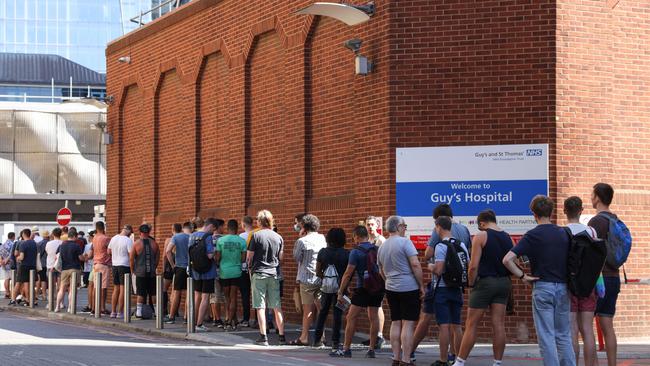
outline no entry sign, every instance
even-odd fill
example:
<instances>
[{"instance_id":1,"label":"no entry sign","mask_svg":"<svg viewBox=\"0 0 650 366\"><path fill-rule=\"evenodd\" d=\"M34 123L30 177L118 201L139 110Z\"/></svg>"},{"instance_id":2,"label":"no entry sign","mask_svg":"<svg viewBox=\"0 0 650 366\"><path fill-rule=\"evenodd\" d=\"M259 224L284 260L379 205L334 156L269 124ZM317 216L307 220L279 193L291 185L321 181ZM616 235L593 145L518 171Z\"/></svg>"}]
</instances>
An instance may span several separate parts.
<instances>
[{"instance_id":1,"label":"no entry sign","mask_svg":"<svg viewBox=\"0 0 650 366\"><path fill-rule=\"evenodd\" d=\"M56 220L59 225L62 226L68 225L71 221L72 215L72 213L70 209L63 207L65 208L62 208L58 211Z\"/></svg>"}]
</instances>

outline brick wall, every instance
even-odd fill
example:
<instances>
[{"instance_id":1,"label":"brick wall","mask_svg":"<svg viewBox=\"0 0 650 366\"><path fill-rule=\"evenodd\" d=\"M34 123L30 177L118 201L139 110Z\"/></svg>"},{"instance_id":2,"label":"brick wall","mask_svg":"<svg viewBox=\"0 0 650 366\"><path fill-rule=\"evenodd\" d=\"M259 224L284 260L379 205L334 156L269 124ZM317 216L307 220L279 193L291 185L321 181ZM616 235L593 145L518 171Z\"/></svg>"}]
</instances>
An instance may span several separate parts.
<instances>
[{"instance_id":1,"label":"brick wall","mask_svg":"<svg viewBox=\"0 0 650 366\"><path fill-rule=\"evenodd\" d=\"M634 244L626 269L629 279L649 278L650 237L646 212L650 201L650 191L647 184L650 176L650 94L647 89L650 82L650 3L643 0L623 0L617 1L582 0L578 1L558 1L557 20L557 115L558 197L562 198L572 195L579 195L589 208L585 214L595 214L589 205L591 185L599 181L610 182L616 189L612 209L626 222L632 231ZM647 336L650 323L646 307L640 305L650 302L650 291L642 285L622 285L615 322L619 337Z\"/></svg>"},{"instance_id":2,"label":"brick wall","mask_svg":"<svg viewBox=\"0 0 650 366\"><path fill-rule=\"evenodd\" d=\"M583 64L594 60L568 57L569 48L562 43L567 36L572 47L585 35L571 34L578 29L563 18L575 8L557 1L454 1L438 2L377 0L377 12L370 22L352 28L327 18L297 16L294 12L312 1L248 1L196 0L107 46L108 94L116 97L109 111L109 130L117 140L109 147L107 208L109 229L112 234L124 223L153 222L158 240L169 237L169 225L195 215L237 218L266 207L276 215L279 231L287 241L286 253L290 253L296 236L291 229L295 213L310 211L321 217L323 232L336 225L348 229L369 214L385 217L394 212L395 147L531 143L549 143L551 190L553 198L563 198L572 188L585 194L601 170L578 159L567 138L569 122L585 124L595 111L576 112L575 107L586 102L586 94L569 99L576 77L583 81L598 70L585 71ZM615 91L619 102L607 113L619 113L618 129L633 123L628 136L646 136L648 109L622 107L625 100L647 105L647 95L635 81L644 78L642 61L631 66L623 53L615 63L611 52L602 52L606 60L620 69L598 84ZM627 168L603 176L635 193L649 172L635 169L634 159L642 159L644 140L622 140L607 151L621 156ZM528 287L515 285L516 314L507 319L508 338L522 342L534 340ZM636 20L646 10L637 3L621 0L615 11L622 13L614 32L623 33L623 24L638 31L637 41L648 35ZM362 53L375 64L375 70L367 77L354 76L353 54L342 46L345 39L362 38ZM284 267L286 286L283 308L291 311L295 263L286 255ZM573 181L578 166L592 169L584 184ZM622 89L614 81L614 75L630 77ZM481 324L480 338L489 338L488 323ZM131 64L118 63L117 58L130 54ZM601 124L594 124L594 131L608 137ZM429 169L444 169L444 162L435 162ZM299 316L287 310L289 321L296 322ZM632 206L619 207L634 216ZM632 226L639 232L640 215Z\"/></svg>"}]
</instances>

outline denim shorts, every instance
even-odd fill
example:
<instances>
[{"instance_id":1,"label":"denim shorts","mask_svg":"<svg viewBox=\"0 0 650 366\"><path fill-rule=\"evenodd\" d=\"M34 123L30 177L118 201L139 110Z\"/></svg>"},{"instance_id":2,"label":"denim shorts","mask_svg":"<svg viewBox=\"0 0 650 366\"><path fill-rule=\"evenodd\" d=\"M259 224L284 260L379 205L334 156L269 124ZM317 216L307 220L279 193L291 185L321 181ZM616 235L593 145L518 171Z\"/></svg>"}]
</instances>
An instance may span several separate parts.
<instances>
[{"instance_id":1,"label":"denim shorts","mask_svg":"<svg viewBox=\"0 0 650 366\"><path fill-rule=\"evenodd\" d=\"M454 324L461 325L461 312L463 305L463 294L460 288L456 288L438 287L435 293L435 317L438 324Z\"/></svg>"}]
</instances>

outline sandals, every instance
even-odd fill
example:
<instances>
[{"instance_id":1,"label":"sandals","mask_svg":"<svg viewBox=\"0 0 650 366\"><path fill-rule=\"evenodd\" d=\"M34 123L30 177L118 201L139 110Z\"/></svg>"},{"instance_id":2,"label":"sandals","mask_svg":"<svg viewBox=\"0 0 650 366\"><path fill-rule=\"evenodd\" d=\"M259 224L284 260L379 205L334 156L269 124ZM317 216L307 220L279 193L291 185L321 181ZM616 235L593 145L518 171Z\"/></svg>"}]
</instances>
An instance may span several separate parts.
<instances>
[{"instance_id":1,"label":"sandals","mask_svg":"<svg viewBox=\"0 0 650 366\"><path fill-rule=\"evenodd\" d=\"M289 346L309 346L309 344L305 343L304 343L298 338L288 343Z\"/></svg>"}]
</instances>

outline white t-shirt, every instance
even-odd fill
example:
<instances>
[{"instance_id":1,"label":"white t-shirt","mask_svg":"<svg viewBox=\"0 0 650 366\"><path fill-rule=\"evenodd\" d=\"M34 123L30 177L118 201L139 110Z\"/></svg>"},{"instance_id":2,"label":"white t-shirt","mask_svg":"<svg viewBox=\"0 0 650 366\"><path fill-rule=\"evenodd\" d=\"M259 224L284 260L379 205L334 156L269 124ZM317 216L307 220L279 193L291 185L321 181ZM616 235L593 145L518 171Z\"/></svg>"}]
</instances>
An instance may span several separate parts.
<instances>
[{"instance_id":1,"label":"white t-shirt","mask_svg":"<svg viewBox=\"0 0 650 366\"><path fill-rule=\"evenodd\" d=\"M128 237L117 234L110 240L108 248L111 252L112 258L112 266L123 266L130 267L129 256L129 251L131 251L133 246L133 241Z\"/></svg>"},{"instance_id":2,"label":"white t-shirt","mask_svg":"<svg viewBox=\"0 0 650 366\"><path fill-rule=\"evenodd\" d=\"M249 234L249 232L247 231L240 233L239 236L246 241L247 241Z\"/></svg>"},{"instance_id":3,"label":"white t-shirt","mask_svg":"<svg viewBox=\"0 0 650 366\"><path fill-rule=\"evenodd\" d=\"M587 231L589 235L593 238L597 238L597 234L594 228L588 226L581 223L569 223L567 226L571 231L573 235L575 235L581 232L586 231Z\"/></svg>"},{"instance_id":4,"label":"white t-shirt","mask_svg":"<svg viewBox=\"0 0 650 366\"><path fill-rule=\"evenodd\" d=\"M93 259L90 259L85 262L84 263L84 272L91 272L93 269ZM83 254L88 254L92 249L92 243L89 243L85 245Z\"/></svg>"},{"instance_id":5,"label":"white t-shirt","mask_svg":"<svg viewBox=\"0 0 650 366\"><path fill-rule=\"evenodd\" d=\"M46 265L47 269L51 269L54 268L56 261L56 253L59 247L62 243L62 240L55 239L50 241L46 244L45 250L47 254L47 258Z\"/></svg>"}]
</instances>

